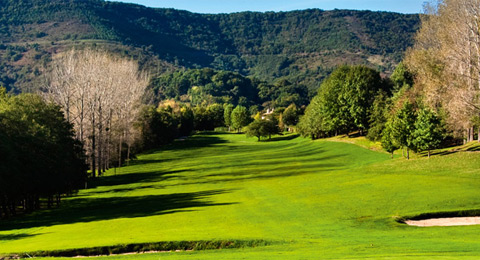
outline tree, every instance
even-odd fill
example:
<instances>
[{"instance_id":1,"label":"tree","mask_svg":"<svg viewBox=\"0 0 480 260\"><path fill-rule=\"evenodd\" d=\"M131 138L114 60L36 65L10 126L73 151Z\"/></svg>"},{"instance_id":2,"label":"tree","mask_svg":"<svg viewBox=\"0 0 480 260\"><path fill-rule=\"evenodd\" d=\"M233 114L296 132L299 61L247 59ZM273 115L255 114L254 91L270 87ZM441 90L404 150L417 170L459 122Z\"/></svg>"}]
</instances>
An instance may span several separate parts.
<instances>
[{"instance_id":1,"label":"tree","mask_svg":"<svg viewBox=\"0 0 480 260\"><path fill-rule=\"evenodd\" d=\"M322 84L318 94L307 108L301 124L302 133L314 136L320 133L335 134L344 133L348 134L352 130L360 130L360 133L369 128L369 119L372 112L372 106L375 96L380 89L386 88L378 72L363 66L341 66L334 71ZM310 125L314 128L312 132L308 130Z\"/></svg>"},{"instance_id":2,"label":"tree","mask_svg":"<svg viewBox=\"0 0 480 260\"><path fill-rule=\"evenodd\" d=\"M372 106L372 111L370 115L369 122L370 127L368 130L367 138L372 141L377 141L382 139L382 132L385 127L388 120L388 114L391 108L391 101L386 92L381 90L376 96Z\"/></svg>"},{"instance_id":3,"label":"tree","mask_svg":"<svg viewBox=\"0 0 480 260\"><path fill-rule=\"evenodd\" d=\"M463 135L467 141L473 140L474 126L472 119L480 114L480 58L480 26L478 26L478 18L480 11L480 4L478 0L444 0L442 1L434 1L425 6L425 14L422 18L422 25L416 36L416 43L406 56L406 64L415 74L416 87L422 94L430 107L436 109L440 107L448 112L447 122L451 129L458 135Z\"/></svg>"},{"instance_id":4,"label":"tree","mask_svg":"<svg viewBox=\"0 0 480 260\"><path fill-rule=\"evenodd\" d=\"M231 116L231 126L232 128L237 130L237 132L240 132L241 128L249 124L249 115L247 110L246 107L238 105L235 109L233 109Z\"/></svg>"},{"instance_id":5,"label":"tree","mask_svg":"<svg viewBox=\"0 0 480 260\"><path fill-rule=\"evenodd\" d=\"M214 128L218 127L222 127L225 126L224 121L224 109L222 105L217 103L213 104L212 104L207 107L207 112Z\"/></svg>"},{"instance_id":6,"label":"tree","mask_svg":"<svg viewBox=\"0 0 480 260\"><path fill-rule=\"evenodd\" d=\"M315 96L312 100L310 104L306 109L305 114L299 119L298 128L299 132L302 136L309 137L313 140L320 137L323 134L328 131L324 123L324 115L322 112L322 105L320 96Z\"/></svg>"},{"instance_id":7,"label":"tree","mask_svg":"<svg viewBox=\"0 0 480 260\"><path fill-rule=\"evenodd\" d=\"M400 62L396 67L390 78L394 86L394 91L398 92L401 88L406 86L410 87L414 85L414 77L410 71L407 68L403 62Z\"/></svg>"},{"instance_id":8,"label":"tree","mask_svg":"<svg viewBox=\"0 0 480 260\"><path fill-rule=\"evenodd\" d=\"M339 97L340 100L345 100L344 102L348 107L348 112L351 118L354 127L360 130L361 133L369 128L369 119L373 102L378 91L384 88L384 83L381 78L379 72L364 66L354 66L349 68L343 77L342 91Z\"/></svg>"},{"instance_id":9,"label":"tree","mask_svg":"<svg viewBox=\"0 0 480 260\"><path fill-rule=\"evenodd\" d=\"M194 129L194 115L193 111L190 107L186 106L183 106L180 110L180 119L179 132L179 136L189 136L192 132Z\"/></svg>"},{"instance_id":10,"label":"tree","mask_svg":"<svg viewBox=\"0 0 480 260\"><path fill-rule=\"evenodd\" d=\"M224 110L224 120L225 124L229 129L230 132L231 123L232 125L231 119L231 115L234 108L235 107L231 104L226 104Z\"/></svg>"},{"instance_id":11,"label":"tree","mask_svg":"<svg viewBox=\"0 0 480 260\"><path fill-rule=\"evenodd\" d=\"M299 112L295 104L291 104L291 105L287 107L284 111L282 115L282 120L284 125L285 125L289 128L298 124L299 120Z\"/></svg>"},{"instance_id":12,"label":"tree","mask_svg":"<svg viewBox=\"0 0 480 260\"><path fill-rule=\"evenodd\" d=\"M130 156L130 149L137 137L134 126L141 110L141 99L148 84L148 77L139 71L138 65L135 61L115 56L105 51L85 49L86 50L73 50L59 54L53 57L45 93L46 98L59 104L64 110L67 120L73 124L77 135L77 139L83 143L88 154L92 172L95 177L96 169L99 175L108 168L113 157L114 151L118 151L120 166L123 143L127 145L127 160ZM119 148L114 150L114 138Z\"/></svg>"},{"instance_id":13,"label":"tree","mask_svg":"<svg viewBox=\"0 0 480 260\"><path fill-rule=\"evenodd\" d=\"M385 127L382 132L381 142L382 146L385 150L391 154L391 158L393 159L393 154L395 150L399 149L399 145L397 143L393 134L393 130L392 121L388 121L385 126Z\"/></svg>"},{"instance_id":14,"label":"tree","mask_svg":"<svg viewBox=\"0 0 480 260\"><path fill-rule=\"evenodd\" d=\"M247 126L246 135L249 136L253 136L257 137L259 142L261 139L261 137L267 137L268 135L269 139L271 139L271 135L277 134L280 130L277 123L273 118L268 118L270 119L261 119L255 120Z\"/></svg>"},{"instance_id":15,"label":"tree","mask_svg":"<svg viewBox=\"0 0 480 260\"><path fill-rule=\"evenodd\" d=\"M265 120L260 119L259 120L255 120L251 123L248 126L246 132L247 137L249 136L253 136L258 138L258 140L259 142L262 136L266 136L265 133L263 126L263 121Z\"/></svg>"},{"instance_id":16,"label":"tree","mask_svg":"<svg viewBox=\"0 0 480 260\"><path fill-rule=\"evenodd\" d=\"M5 94L5 90L0 90L0 213L0 217L7 217L11 215L15 215L18 208L22 208L26 213L40 208L40 198L47 200L48 207L52 206L55 201L59 204L61 195L73 192L83 185L86 177L86 170L85 159L81 145L75 138L72 126L65 118L60 108L56 105L47 103L39 96L31 94L21 94L17 96L9 96Z\"/></svg>"},{"instance_id":17,"label":"tree","mask_svg":"<svg viewBox=\"0 0 480 260\"><path fill-rule=\"evenodd\" d=\"M417 119L415 123L415 130L413 134L413 138L412 142L414 147L415 147L416 151L428 151L428 156L430 159L430 151L436 148L440 145L443 135L443 131L441 125L440 119L436 116L434 112L429 109L423 109L419 111Z\"/></svg>"},{"instance_id":18,"label":"tree","mask_svg":"<svg viewBox=\"0 0 480 260\"><path fill-rule=\"evenodd\" d=\"M416 115L413 106L409 101L405 101L401 109L393 116L393 120L391 123L391 134L395 140L401 148L407 148L407 159L409 159L409 150L411 149L415 150L413 143L413 135L415 128Z\"/></svg>"},{"instance_id":19,"label":"tree","mask_svg":"<svg viewBox=\"0 0 480 260\"><path fill-rule=\"evenodd\" d=\"M173 141L178 135L178 118L175 117L173 111L165 107L156 108L153 106L146 106L142 111L141 115L139 119L139 125L141 134L142 148L145 149L153 149L169 143Z\"/></svg>"}]
</instances>

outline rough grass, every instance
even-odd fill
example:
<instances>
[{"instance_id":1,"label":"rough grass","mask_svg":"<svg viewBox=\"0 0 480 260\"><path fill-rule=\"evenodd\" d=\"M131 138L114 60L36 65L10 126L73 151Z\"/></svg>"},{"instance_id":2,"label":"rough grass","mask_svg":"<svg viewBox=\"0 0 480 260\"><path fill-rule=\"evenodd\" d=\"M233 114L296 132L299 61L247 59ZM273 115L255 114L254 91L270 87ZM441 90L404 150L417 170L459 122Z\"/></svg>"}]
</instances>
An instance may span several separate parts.
<instances>
[{"instance_id":1,"label":"rough grass","mask_svg":"<svg viewBox=\"0 0 480 260\"><path fill-rule=\"evenodd\" d=\"M480 210L480 154L476 152L441 153L429 159L422 156L409 160L399 157L391 160L389 155L344 142L314 141L301 138L278 138L270 142L256 142L256 139L234 134L203 134L176 143L161 150L140 156L134 164L124 168L110 171L103 177L89 184L90 188L67 200L60 208L36 213L0 224L0 254L66 250L170 241L176 243L183 241L277 241L257 247L230 249L102 257L96 259L315 259L363 259L367 258L384 259L475 259L480 253L479 226L421 228L404 225L396 221L399 217L441 212Z\"/></svg>"}]
</instances>

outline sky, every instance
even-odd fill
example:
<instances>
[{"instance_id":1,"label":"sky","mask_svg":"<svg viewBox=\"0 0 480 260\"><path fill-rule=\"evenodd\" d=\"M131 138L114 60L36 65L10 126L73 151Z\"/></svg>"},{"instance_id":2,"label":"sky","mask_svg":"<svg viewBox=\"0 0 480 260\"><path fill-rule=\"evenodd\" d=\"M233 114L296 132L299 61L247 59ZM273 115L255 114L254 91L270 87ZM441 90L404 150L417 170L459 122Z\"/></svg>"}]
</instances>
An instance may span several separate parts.
<instances>
[{"instance_id":1,"label":"sky","mask_svg":"<svg viewBox=\"0 0 480 260\"><path fill-rule=\"evenodd\" d=\"M387 11L403 13L421 13L424 0L108 0L121 2L136 3L150 7L169 8L173 8L182 10L186 10L197 13L228 13L246 11L258 11L262 12L269 11L281 11L300 10L312 8L317 8L325 10L342 9L368 10L377 11Z\"/></svg>"}]
</instances>

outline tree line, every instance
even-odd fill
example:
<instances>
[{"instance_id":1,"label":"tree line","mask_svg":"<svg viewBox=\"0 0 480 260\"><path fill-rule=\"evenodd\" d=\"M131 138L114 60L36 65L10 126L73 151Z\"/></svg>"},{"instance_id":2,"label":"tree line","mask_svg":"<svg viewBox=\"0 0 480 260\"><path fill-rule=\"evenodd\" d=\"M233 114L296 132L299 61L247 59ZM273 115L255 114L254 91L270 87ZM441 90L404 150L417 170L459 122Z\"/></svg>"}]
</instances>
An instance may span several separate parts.
<instances>
[{"instance_id":1,"label":"tree line","mask_svg":"<svg viewBox=\"0 0 480 260\"><path fill-rule=\"evenodd\" d=\"M22 94L15 96L8 95L4 88L0 88L0 218L16 215L19 210L30 212L39 208L44 204L49 207L59 203L61 195L71 193L83 186L86 179L86 165L82 145L75 137L73 126L66 119L59 106L51 103L46 103L40 96L31 94Z\"/></svg>"},{"instance_id":2,"label":"tree line","mask_svg":"<svg viewBox=\"0 0 480 260\"><path fill-rule=\"evenodd\" d=\"M202 69L191 69L183 70L155 77L151 82L151 86L154 90L156 99L159 101L167 99L171 99L196 106L214 103L218 103L223 104L228 103L245 106L250 109L252 107L286 107L293 103L298 106L304 106L308 104L310 92L305 85L291 82L283 78L271 83L259 80L253 77L246 77L238 73L227 71L218 71L208 68Z\"/></svg>"},{"instance_id":3,"label":"tree line","mask_svg":"<svg viewBox=\"0 0 480 260\"><path fill-rule=\"evenodd\" d=\"M132 60L119 57L105 51L88 49L78 50L74 49L54 56L44 93L46 99L55 102L63 108L67 121L73 124L77 139L84 144L84 148L88 157L91 172L93 177L101 175L107 169L114 165L121 166L125 159L130 158L131 149L138 137L137 130L134 125L141 111L141 106L149 80L147 75L139 72L138 63Z\"/></svg>"},{"instance_id":4,"label":"tree line","mask_svg":"<svg viewBox=\"0 0 480 260\"><path fill-rule=\"evenodd\" d=\"M409 69L415 74L417 94L423 97L426 103L433 110L444 114L447 127L456 137L463 138L466 142L473 141L476 133L480 142L480 28L478 24L478 14L480 10L479 2L470 0L447 0L443 1L433 1L425 6L425 13L422 17L421 29L417 32L415 45L407 53L405 62Z\"/></svg>"},{"instance_id":5,"label":"tree line","mask_svg":"<svg viewBox=\"0 0 480 260\"><path fill-rule=\"evenodd\" d=\"M409 159L409 151L429 151L439 147L446 135L445 126L442 115L428 107L416 94L414 86L414 76L403 63L400 63L390 78L382 78L379 72L364 66L342 66L336 69L322 84L317 95L312 100L298 124L298 130L302 135L311 137L313 139L344 134L353 134L364 135L372 141L381 141L385 150L391 153L401 148Z\"/></svg>"}]
</instances>

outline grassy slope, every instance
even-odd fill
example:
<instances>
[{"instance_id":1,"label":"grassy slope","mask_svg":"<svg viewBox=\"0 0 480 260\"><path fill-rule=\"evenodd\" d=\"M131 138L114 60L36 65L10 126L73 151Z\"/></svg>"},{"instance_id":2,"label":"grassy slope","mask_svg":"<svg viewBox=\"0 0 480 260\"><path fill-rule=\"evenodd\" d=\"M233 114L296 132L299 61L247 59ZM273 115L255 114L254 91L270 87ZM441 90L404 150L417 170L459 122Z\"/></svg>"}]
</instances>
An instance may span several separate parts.
<instances>
[{"instance_id":1,"label":"grassy slope","mask_svg":"<svg viewBox=\"0 0 480 260\"><path fill-rule=\"evenodd\" d=\"M462 256L473 259L480 254L479 226L418 228L396 223L392 217L429 212L480 208L479 153L464 152L407 161L403 158L389 159L389 155L368 150L355 145L340 142L310 141L302 138L273 142L258 143L241 135L205 135L197 136L158 152L140 156L136 164L117 171L117 177L112 170L91 188L70 199L58 209L4 223L0 227L0 253L46 250L146 242L181 240L260 239L275 241L273 245L264 247L213 251L151 254L108 258L184 259L189 258L222 259L283 258L294 259L317 258L399 258L430 259L436 257L449 259Z\"/></svg>"}]
</instances>

